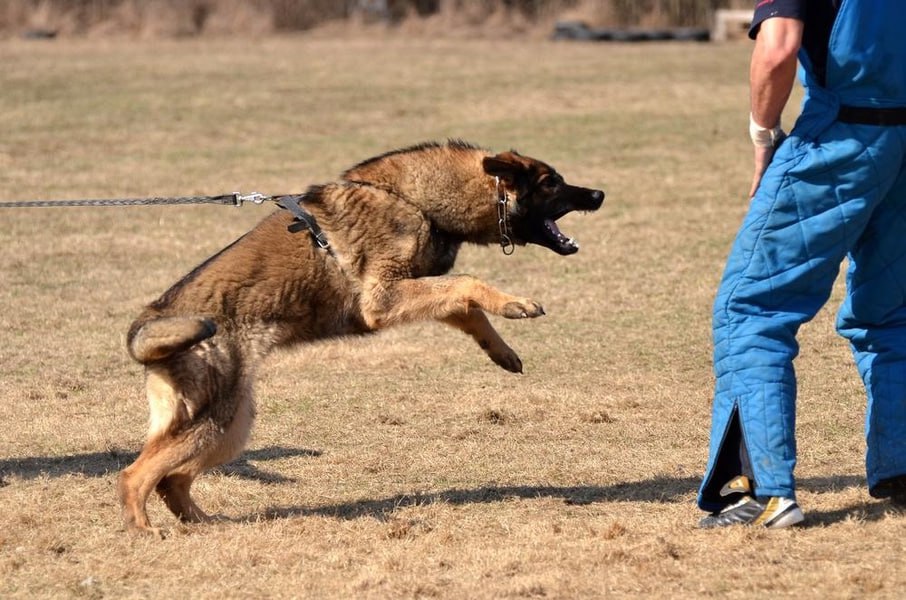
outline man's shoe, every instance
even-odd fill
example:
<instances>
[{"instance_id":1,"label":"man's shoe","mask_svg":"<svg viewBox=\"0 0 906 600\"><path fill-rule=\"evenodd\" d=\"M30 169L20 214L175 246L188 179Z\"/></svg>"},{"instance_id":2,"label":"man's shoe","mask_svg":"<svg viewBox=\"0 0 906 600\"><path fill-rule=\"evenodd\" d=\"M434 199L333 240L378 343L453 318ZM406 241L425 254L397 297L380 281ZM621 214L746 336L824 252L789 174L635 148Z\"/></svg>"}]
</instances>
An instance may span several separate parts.
<instances>
[{"instance_id":1,"label":"man's shoe","mask_svg":"<svg viewBox=\"0 0 906 600\"><path fill-rule=\"evenodd\" d=\"M795 525L804 521L804 516L796 502L788 498L772 497L763 502L752 496L749 482L746 477L741 476L732 480L721 489L721 496L728 496L736 493L741 495L738 501L711 515L702 519L699 523L700 528L715 528L736 525L749 525L770 528L783 528Z\"/></svg>"},{"instance_id":2,"label":"man's shoe","mask_svg":"<svg viewBox=\"0 0 906 600\"><path fill-rule=\"evenodd\" d=\"M879 481L869 492L872 497L881 499L885 498L889 498L892 503L902 506L906 506L906 475L899 475Z\"/></svg>"}]
</instances>

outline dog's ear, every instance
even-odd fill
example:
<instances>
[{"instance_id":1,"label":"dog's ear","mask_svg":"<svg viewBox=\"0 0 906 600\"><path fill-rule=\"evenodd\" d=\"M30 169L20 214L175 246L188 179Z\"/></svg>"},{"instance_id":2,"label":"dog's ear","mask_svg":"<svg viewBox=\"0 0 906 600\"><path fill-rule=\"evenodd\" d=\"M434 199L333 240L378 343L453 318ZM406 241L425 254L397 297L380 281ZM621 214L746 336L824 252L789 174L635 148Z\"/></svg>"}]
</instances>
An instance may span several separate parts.
<instances>
[{"instance_id":1,"label":"dog's ear","mask_svg":"<svg viewBox=\"0 0 906 600\"><path fill-rule=\"evenodd\" d=\"M524 162L519 155L513 152L505 152L492 156L485 157L482 164L485 172L492 176L498 177L507 184L512 185L519 174L523 173L526 169Z\"/></svg>"}]
</instances>

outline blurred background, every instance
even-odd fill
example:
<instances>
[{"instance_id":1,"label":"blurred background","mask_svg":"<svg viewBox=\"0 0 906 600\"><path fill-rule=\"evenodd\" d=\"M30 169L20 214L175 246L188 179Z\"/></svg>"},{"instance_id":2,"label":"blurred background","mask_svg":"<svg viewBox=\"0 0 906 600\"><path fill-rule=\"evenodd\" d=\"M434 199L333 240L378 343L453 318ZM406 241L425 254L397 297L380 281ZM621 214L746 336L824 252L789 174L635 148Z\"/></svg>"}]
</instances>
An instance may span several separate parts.
<instances>
[{"instance_id":1,"label":"blurred background","mask_svg":"<svg viewBox=\"0 0 906 600\"><path fill-rule=\"evenodd\" d=\"M488 35L527 35L549 36L557 23L579 23L592 27L712 27L715 11L730 9L752 9L752 0L339 0L4 0L0 5L0 36L31 36L35 37L120 35L146 37L168 37L237 34L258 34L320 30L336 31L338 27L367 27L372 31L393 30L407 34Z\"/></svg>"}]
</instances>

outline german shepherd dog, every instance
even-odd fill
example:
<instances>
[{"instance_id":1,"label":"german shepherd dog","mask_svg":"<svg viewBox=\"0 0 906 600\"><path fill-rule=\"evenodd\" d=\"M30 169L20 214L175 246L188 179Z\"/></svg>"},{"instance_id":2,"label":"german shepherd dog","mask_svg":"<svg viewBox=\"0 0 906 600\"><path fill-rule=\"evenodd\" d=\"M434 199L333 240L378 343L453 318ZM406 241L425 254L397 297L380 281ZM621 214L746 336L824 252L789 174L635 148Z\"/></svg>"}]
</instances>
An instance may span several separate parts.
<instances>
[{"instance_id":1,"label":"german shepherd dog","mask_svg":"<svg viewBox=\"0 0 906 600\"><path fill-rule=\"evenodd\" d=\"M198 522L209 519L190 497L190 484L203 471L236 458L243 450L254 419L253 380L261 360L273 349L325 338L374 332L395 325L426 320L441 321L471 336L495 364L513 373L523 372L521 360L491 325L485 313L512 319L536 318L545 313L539 302L501 292L487 283L467 275L448 275L462 243L502 244L506 252L516 245L537 244L565 256L579 251L575 242L562 234L555 221L572 211L596 211L605 199L602 191L569 185L551 166L510 150L496 155L464 142L451 140L444 144L427 143L377 156L346 170L339 181L309 188L298 203L312 222L310 231L293 232L294 218L290 211L275 211L245 235L200 265L144 309L128 330L128 353L146 368L146 392L151 411L147 440L138 458L120 474L117 487L126 528L161 535L149 522L145 503L154 489L181 521Z\"/></svg>"}]
</instances>

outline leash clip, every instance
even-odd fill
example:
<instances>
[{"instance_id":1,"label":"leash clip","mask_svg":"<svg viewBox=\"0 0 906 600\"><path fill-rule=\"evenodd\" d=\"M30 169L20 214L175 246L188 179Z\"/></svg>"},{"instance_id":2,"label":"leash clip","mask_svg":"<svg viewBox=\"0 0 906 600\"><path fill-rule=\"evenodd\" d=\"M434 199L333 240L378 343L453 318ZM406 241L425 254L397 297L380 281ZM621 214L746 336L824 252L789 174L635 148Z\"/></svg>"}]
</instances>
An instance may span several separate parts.
<instances>
[{"instance_id":1,"label":"leash clip","mask_svg":"<svg viewBox=\"0 0 906 600\"><path fill-rule=\"evenodd\" d=\"M258 205L262 204L268 197L257 192L253 192L249 194L241 194L237 192L232 193L233 205L240 208L244 202L251 202Z\"/></svg>"}]
</instances>

